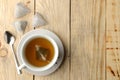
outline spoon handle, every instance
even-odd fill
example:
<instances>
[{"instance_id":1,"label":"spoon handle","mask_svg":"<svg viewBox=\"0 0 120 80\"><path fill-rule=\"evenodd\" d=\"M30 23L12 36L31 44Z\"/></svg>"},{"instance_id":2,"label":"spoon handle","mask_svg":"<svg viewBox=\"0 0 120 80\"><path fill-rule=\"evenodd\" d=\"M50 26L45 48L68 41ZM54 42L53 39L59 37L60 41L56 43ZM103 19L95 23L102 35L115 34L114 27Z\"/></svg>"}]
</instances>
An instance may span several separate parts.
<instances>
[{"instance_id":1,"label":"spoon handle","mask_svg":"<svg viewBox=\"0 0 120 80\"><path fill-rule=\"evenodd\" d=\"M17 58L13 48L13 45L10 45L13 55L16 67L18 75L19 74L21 74L21 69L20 71L19 66Z\"/></svg>"}]
</instances>

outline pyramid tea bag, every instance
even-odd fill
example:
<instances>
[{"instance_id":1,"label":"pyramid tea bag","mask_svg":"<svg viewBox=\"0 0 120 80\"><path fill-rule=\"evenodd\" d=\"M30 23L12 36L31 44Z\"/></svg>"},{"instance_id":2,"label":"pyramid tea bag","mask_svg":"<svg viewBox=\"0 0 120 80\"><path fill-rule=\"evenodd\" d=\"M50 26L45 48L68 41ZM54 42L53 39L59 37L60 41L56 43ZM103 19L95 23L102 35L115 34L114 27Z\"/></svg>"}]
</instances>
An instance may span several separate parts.
<instances>
[{"instance_id":1,"label":"pyramid tea bag","mask_svg":"<svg viewBox=\"0 0 120 80\"><path fill-rule=\"evenodd\" d=\"M43 26L47 23L46 22L44 19L40 14L40 12L39 14L38 12L34 15L33 20L32 26L35 27Z\"/></svg>"},{"instance_id":2,"label":"pyramid tea bag","mask_svg":"<svg viewBox=\"0 0 120 80\"><path fill-rule=\"evenodd\" d=\"M46 61L48 59L46 59L49 53L49 50L38 45L35 45L36 53L36 59L39 60Z\"/></svg>"},{"instance_id":3,"label":"pyramid tea bag","mask_svg":"<svg viewBox=\"0 0 120 80\"><path fill-rule=\"evenodd\" d=\"M25 29L27 25L27 21L17 21L15 22L14 22L13 26L14 26L17 32L24 32Z\"/></svg>"},{"instance_id":4,"label":"pyramid tea bag","mask_svg":"<svg viewBox=\"0 0 120 80\"><path fill-rule=\"evenodd\" d=\"M30 13L30 9L24 5L24 4L20 2L21 3L17 3L17 5L16 5L14 14L15 18L19 18L24 16L29 13Z\"/></svg>"}]
</instances>

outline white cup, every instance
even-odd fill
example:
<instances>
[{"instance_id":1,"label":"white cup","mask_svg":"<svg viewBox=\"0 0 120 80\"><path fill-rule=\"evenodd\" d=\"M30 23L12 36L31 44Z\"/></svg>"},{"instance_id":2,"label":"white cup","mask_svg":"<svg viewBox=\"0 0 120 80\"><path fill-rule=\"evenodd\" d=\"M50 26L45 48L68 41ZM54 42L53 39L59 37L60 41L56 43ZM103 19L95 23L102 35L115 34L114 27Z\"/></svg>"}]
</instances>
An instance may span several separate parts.
<instances>
[{"instance_id":1,"label":"white cup","mask_svg":"<svg viewBox=\"0 0 120 80\"><path fill-rule=\"evenodd\" d=\"M54 67L54 65L56 62L58 58L59 52L58 45L57 44L50 36L41 34L35 34L31 35L28 35L25 39L24 37L24 42L23 39L21 43L21 40L18 46L18 47L17 51L19 55L20 53L20 58L22 62L22 66L21 64L18 68L20 71L21 69L26 67L27 68L33 71L44 71L50 69L53 65ZM36 38L44 38L51 42L54 48L54 56L52 60L48 65L41 67L37 67L33 65L28 62L25 56L25 48L27 44L28 43L30 43L28 42L32 40Z\"/></svg>"}]
</instances>

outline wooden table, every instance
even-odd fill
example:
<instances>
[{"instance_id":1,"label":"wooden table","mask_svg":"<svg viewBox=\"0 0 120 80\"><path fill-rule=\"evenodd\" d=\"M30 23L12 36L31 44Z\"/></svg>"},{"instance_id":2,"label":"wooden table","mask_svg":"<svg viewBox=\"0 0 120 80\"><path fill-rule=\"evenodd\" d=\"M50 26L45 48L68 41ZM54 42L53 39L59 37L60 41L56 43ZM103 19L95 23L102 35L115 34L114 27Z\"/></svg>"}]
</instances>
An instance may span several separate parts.
<instances>
[{"instance_id":1,"label":"wooden table","mask_svg":"<svg viewBox=\"0 0 120 80\"><path fill-rule=\"evenodd\" d=\"M120 80L120 35L119 37L120 31L120 0L0 0L0 80ZM29 24L26 29L24 33L26 33L34 28L30 25L32 25L32 17L34 14L34 12L40 12L48 23L47 25L38 28L36 29L40 29L42 28L50 30L54 32L60 37L63 42L65 49L65 55L66 53L65 59L63 63L59 69L51 75L42 77L33 75L23 70L23 74L21 75L17 75L15 65L11 51L9 45L5 43L4 38L4 33L7 29L8 30L14 34L16 38L16 41L14 46L15 50L23 34L18 34L12 25L13 22L17 20L28 20ZM22 2L28 6L31 10L31 13L24 17L19 19L15 19L13 15L15 6L17 2Z\"/></svg>"}]
</instances>

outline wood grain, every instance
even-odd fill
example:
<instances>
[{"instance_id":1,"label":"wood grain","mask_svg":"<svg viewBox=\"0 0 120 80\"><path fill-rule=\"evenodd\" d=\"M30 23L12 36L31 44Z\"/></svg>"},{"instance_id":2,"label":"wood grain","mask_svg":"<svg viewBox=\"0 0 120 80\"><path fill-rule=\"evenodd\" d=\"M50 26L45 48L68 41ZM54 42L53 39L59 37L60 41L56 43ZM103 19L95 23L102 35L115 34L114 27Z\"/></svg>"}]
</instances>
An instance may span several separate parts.
<instances>
[{"instance_id":1,"label":"wood grain","mask_svg":"<svg viewBox=\"0 0 120 80\"><path fill-rule=\"evenodd\" d=\"M71 70L70 77L71 75L71 80L105 80L105 0L71 0Z\"/></svg>"},{"instance_id":2,"label":"wood grain","mask_svg":"<svg viewBox=\"0 0 120 80\"><path fill-rule=\"evenodd\" d=\"M120 0L0 0L0 80L120 80L120 54L119 56L120 48L120 36L119 38L120 30L120 24L119 22L120 14L119 10L120 6ZM13 58L10 47L9 46L4 40L4 32L7 30L14 34L16 38L15 46L14 47L16 52L16 49L21 38L25 33L33 29L31 22L33 17L34 11L38 12L44 17L47 22L47 25L40 27L36 29L40 29L42 28L50 30L56 33L60 38L63 42L65 49L65 55L66 53L65 59L63 63L59 69L55 72L48 76L41 77L39 76L34 76L23 69L23 74L21 75L17 75L15 64ZM15 19L13 15L15 6L17 2L22 2L31 9L31 13L19 19ZM28 25L24 33L17 33L12 24L12 23L17 20L26 20L28 21Z\"/></svg>"},{"instance_id":3,"label":"wood grain","mask_svg":"<svg viewBox=\"0 0 120 80\"><path fill-rule=\"evenodd\" d=\"M9 45L5 43L7 42L4 41L4 32L7 30L11 32L16 38L16 41L14 46L15 50L15 52L17 47L19 40L20 42L21 36L24 34L21 34L17 33L15 29L12 24L13 24L14 21L19 20L25 20L27 19L28 21L32 21L28 19L32 18L30 17L34 12L34 1L32 0L11 0L13 1L9 0L0 0L0 37L1 45L0 50L4 50L1 52L0 53L1 54L6 54L6 53L8 54L3 57L0 57L0 79L3 80L33 80L33 75L30 74L23 70L23 74L21 75L17 75L17 73L15 65L13 58L12 52ZM21 19L15 19L14 16L14 10L15 6L18 2L22 2L23 3L31 9L33 11L28 15L26 16ZM28 24L26 32L29 31L30 27L30 24ZM28 1L30 1L29 5L28 2Z\"/></svg>"},{"instance_id":4,"label":"wood grain","mask_svg":"<svg viewBox=\"0 0 120 80\"><path fill-rule=\"evenodd\" d=\"M106 44L107 60L107 80L120 80L120 53L119 55L120 51L120 43L119 45L120 41L120 35L119 37L120 31L120 26L119 28L120 24L120 21L119 23L120 19L120 14L119 9L120 11L119 7L120 9L120 1L118 0L107 0L106 3L107 7L106 5L106 32L107 30L106 39Z\"/></svg>"},{"instance_id":5,"label":"wood grain","mask_svg":"<svg viewBox=\"0 0 120 80\"><path fill-rule=\"evenodd\" d=\"M48 29L56 33L60 38L63 42L65 49L65 59L63 63L59 69L55 72L52 74L48 76L42 77L35 76L35 80L69 80L69 56L68 58L69 54L69 48L70 44L69 39L70 39L69 34L70 34L69 30L70 32L69 27L70 27L69 24L69 11L70 1L68 0L36 0L36 11L40 13L41 13L47 22L47 25L46 26L42 26L39 28L43 28Z\"/></svg>"}]
</instances>

